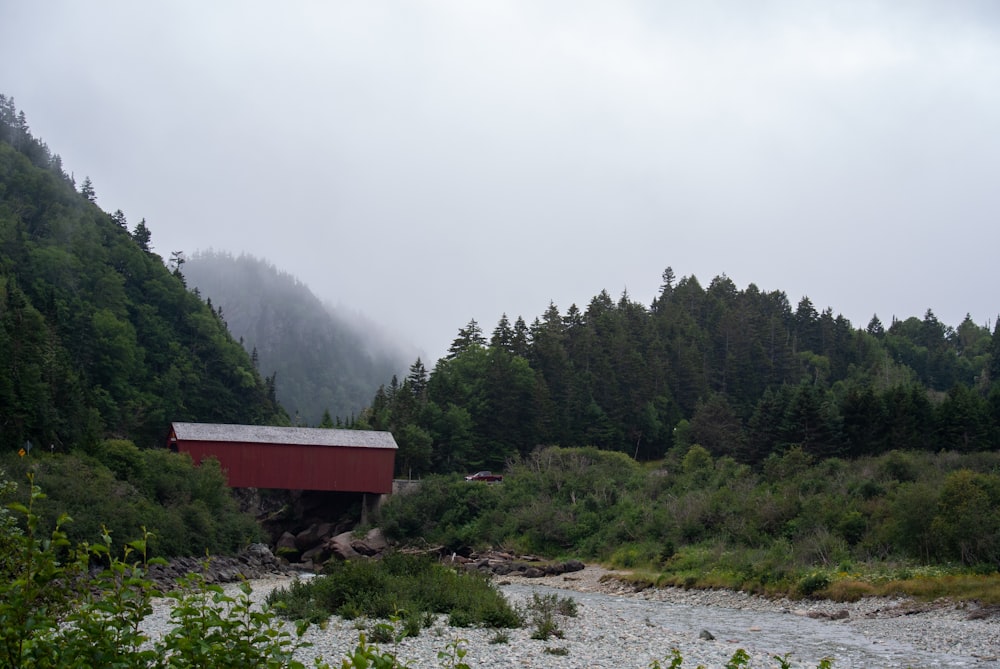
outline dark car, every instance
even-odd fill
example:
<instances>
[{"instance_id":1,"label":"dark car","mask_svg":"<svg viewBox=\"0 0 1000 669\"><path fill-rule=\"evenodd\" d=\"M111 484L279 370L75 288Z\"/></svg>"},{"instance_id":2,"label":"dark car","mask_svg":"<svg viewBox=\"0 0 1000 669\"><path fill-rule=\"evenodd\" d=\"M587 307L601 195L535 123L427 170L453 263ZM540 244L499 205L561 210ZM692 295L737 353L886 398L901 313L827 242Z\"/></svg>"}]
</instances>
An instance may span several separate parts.
<instances>
[{"instance_id":1,"label":"dark car","mask_svg":"<svg viewBox=\"0 0 1000 669\"><path fill-rule=\"evenodd\" d=\"M489 471L481 471L467 476L466 475L465 480L470 481L499 482L503 480L503 475L494 474Z\"/></svg>"}]
</instances>

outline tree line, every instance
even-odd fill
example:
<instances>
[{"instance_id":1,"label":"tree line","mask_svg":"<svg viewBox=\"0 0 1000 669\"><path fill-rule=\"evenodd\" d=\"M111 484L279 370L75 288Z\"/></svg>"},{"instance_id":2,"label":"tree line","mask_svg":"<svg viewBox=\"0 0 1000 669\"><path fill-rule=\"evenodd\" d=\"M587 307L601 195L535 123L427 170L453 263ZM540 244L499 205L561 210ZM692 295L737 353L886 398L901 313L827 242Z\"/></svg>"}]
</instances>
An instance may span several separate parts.
<instances>
[{"instance_id":1,"label":"tree line","mask_svg":"<svg viewBox=\"0 0 1000 669\"><path fill-rule=\"evenodd\" d=\"M588 446L625 453L642 462L663 458L669 451L699 444L714 457L729 456L741 463L758 465L770 455L798 447L813 458L874 456L897 449L986 451L1000 448L1000 333L967 317L956 327L944 325L929 308L922 318L893 319L886 328L876 315L861 329L828 308L820 313L806 296L794 308L783 291L762 292L754 283L741 290L725 275L715 277L706 288L693 276L678 278L666 268L658 296L647 306L623 294L616 302L603 290L582 310L572 304L564 313L554 304L530 323L503 315L488 337L475 319L460 329L448 352L429 372L419 358L402 381L396 378L376 392L371 406L347 425L392 431L400 447L397 465L401 476L498 467L543 445Z\"/></svg>"}]
</instances>

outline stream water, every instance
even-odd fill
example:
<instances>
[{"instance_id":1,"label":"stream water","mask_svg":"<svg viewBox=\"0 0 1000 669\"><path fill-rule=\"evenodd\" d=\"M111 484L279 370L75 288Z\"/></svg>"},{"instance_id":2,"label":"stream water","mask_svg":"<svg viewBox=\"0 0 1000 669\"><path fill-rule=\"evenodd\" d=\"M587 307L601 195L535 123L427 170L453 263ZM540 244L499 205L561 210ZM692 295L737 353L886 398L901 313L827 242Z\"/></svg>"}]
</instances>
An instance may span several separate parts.
<instances>
[{"instance_id":1,"label":"stream water","mask_svg":"<svg viewBox=\"0 0 1000 669\"><path fill-rule=\"evenodd\" d=\"M648 629L650 634L670 632L696 635L706 629L718 640L729 640L748 651L766 652L770 656L791 653L796 662L806 662L806 666L815 667L820 658L832 657L834 669L908 667L914 669L954 667L998 668L1000 662L951 653L944 649L938 652L929 652L896 640L870 638L845 621L817 620L789 613L761 612L712 606L686 605L594 593L583 593L540 586L510 585L502 587L504 591L529 596L531 592L553 593L561 597L570 596L577 600L579 606L601 611L597 625L632 625L636 629Z\"/></svg>"}]
</instances>

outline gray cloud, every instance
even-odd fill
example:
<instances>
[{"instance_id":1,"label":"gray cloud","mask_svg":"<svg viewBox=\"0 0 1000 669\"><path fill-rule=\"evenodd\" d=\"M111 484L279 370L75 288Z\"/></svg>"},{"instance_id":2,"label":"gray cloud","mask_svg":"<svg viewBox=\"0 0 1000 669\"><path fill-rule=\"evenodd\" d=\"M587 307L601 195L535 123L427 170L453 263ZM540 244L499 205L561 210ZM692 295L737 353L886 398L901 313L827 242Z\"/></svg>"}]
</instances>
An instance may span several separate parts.
<instances>
[{"instance_id":1,"label":"gray cloud","mask_svg":"<svg viewBox=\"0 0 1000 669\"><path fill-rule=\"evenodd\" d=\"M437 357L471 316L490 330L502 312L532 320L552 300L563 309L603 290L649 302L665 266L707 281L725 272L739 285L786 290L793 304L804 294L863 326L874 312L885 320L933 311L954 326L969 312L981 324L997 317L995 263L1000 205L1000 16L992 3L696 3L504 2L78 3L66 1L7 6L0 26L1 85L78 180L91 175L104 209L122 208L133 223L146 216L158 252L214 248L260 255L299 277L325 298L357 308Z\"/></svg>"}]
</instances>

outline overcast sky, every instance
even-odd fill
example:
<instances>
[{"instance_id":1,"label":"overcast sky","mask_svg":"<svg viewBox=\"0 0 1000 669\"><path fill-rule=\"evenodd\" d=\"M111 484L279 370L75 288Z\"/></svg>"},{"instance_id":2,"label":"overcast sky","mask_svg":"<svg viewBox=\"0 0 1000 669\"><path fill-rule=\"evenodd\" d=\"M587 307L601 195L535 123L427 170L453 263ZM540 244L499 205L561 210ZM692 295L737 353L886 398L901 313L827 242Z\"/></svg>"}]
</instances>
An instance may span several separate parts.
<instances>
[{"instance_id":1,"label":"overcast sky","mask_svg":"<svg viewBox=\"0 0 1000 669\"><path fill-rule=\"evenodd\" d=\"M785 291L794 307L803 295L863 327L876 312L885 323L932 310L946 325L957 325L968 311L979 324L992 324L1000 309L1000 2L860 2L472 1L342 2L156 2L5 1L0 8L0 90L26 112L31 131L59 154L78 182L90 175L104 210L123 209L131 226L145 216L158 254L213 249L262 257L302 280L323 299L361 312L436 360L471 317L489 334L502 313L532 321L553 301L563 313L574 302L582 309L602 289L650 304L666 266L707 283L725 272L738 286Z\"/></svg>"}]
</instances>

